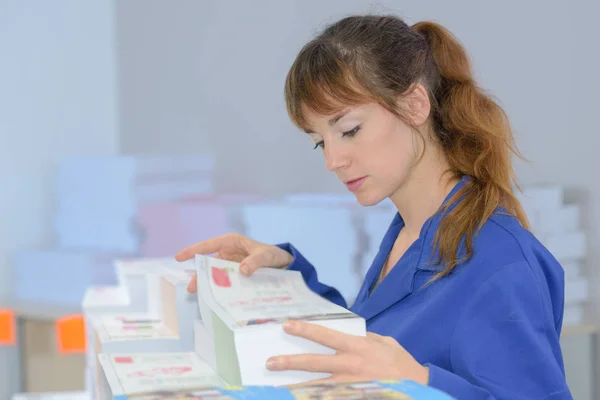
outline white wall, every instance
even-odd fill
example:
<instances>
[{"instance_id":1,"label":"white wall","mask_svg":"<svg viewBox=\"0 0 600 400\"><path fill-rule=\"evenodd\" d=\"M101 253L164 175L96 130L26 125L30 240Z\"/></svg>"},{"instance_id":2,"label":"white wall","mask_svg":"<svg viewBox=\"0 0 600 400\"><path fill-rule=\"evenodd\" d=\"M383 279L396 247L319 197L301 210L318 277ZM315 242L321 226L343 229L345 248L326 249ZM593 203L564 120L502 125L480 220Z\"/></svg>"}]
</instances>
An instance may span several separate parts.
<instances>
[{"instance_id":1,"label":"white wall","mask_svg":"<svg viewBox=\"0 0 600 400\"><path fill-rule=\"evenodd\" d=\"M524 184L550 182L579 187L587 186L591 243L597 243L598 235L594 227L600 226L600 185L596 176L600 163L595 154L600 144L595 122L598 105L600 55L596 51L600 28L595 22L600 13L600 4L593 0L519 2L515 0L491 3L472 0L456 2L407 0L370 2L358 0L318 1L314 0L241 2L237 1L179 1L176 6L157 0L131 0L117 4L121 93L121 141L123 150L129 152L186 152L208 149L216 152L218 159L218 186L225 191L250 190L262 193L279 193L291 191L344 191L343 187L325 170L319 151L312 151L307 139L291 125L286 114L283 99L283 84L286 73L298 50L324 24L352 12L397 12L412 22L433 18L453 30L471 53L479 82L499 99L512 119L519 146L528 163L517 162L519 177ZM591 267L600 261L600 250L591 244Z\"/></svg>"},{"instance_id":2,"label":"white wall","mask_svg":"<svg viewBox=\"0 0 600 400\"><path fill-rule=\"evenodd\" d=\"M0 298L9 294L10 286L9 254L16 250L39 247L51 243L50 218L53 205L53 169L57 160L63 156L77 154L114 154L119 148L118 125L118 101L116 65L114 7L111 1L82 2L78 0L33 1L25 0L1 0L0 5L0 180L2 191L0 195Z\"/></svg>"}]
</instances>

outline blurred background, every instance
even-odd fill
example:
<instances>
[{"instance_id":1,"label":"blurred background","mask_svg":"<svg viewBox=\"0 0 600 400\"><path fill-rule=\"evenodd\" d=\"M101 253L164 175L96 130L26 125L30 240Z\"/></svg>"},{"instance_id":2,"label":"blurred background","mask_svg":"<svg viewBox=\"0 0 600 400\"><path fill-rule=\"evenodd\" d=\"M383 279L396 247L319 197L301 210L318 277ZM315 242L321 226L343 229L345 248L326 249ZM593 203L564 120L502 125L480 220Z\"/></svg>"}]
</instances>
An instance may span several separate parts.
<instances>
[{"instance_id":1,"label":"blurred background","mask_svg":"<svg viewBox=\"0 0 600 400\"><path fill-rule=\"evenodd\" d=\"M515 160L519 181L525 190L522 197L537 234L564 265L567 277L567 303L562 341L569 382L577 399L600 398L593 382L600 381L599 352L595 342L600 307L599 286L600 167L598 126L600 51L598 46L600 2L594 0L481 2L473 0L318 1L138 0L54 1L0 0L0 357L0 399L10 399L11 393L83 389L83 354L62 354L56 347L56 320L78 313L85 287L116 283L112 262L115 257L169 257L188 244L229 231L237 231L268 242L291 241L310 257L327 283L341 280L343 294L350 301L390 219L389 203L363 211L354 203L341 183L325 169L321 152L313 150L309 139L292 125L285 110L283 86L286 73L301 46L327 24L350 13L396 13L411 23L434 19L453 31L470 52L478 82L498 99L512 120L518 145L526 161Z\"/></svg>"}]
</instances>

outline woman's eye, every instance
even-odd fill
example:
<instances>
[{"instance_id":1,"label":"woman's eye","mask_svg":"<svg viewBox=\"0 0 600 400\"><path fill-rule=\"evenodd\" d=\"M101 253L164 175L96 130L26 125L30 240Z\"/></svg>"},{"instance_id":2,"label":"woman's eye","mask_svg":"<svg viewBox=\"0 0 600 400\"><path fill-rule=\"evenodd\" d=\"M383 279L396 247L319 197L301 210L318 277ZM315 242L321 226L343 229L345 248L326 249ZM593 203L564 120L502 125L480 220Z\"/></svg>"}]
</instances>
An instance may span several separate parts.
<instances>
[{"instance_id":1,"label":"woman's eye","mask_svg":"<svg viewBox=\"0 0 600 400\"><path fill-rule=\"evenodd\" d=\"M359 125L357 126L351 130L343 132L343 136L345 137L346 136L352 137L353 136L360 130L361 126L362 125Z\"/></svg>"},{"instance_id":2,"label":"woman's eye","mask_svg":"<svg viewBox=\"0 0 600 400\"><path fill-rule=\"evenodd\" d=\"M317 149L319 147L323 148L324 144L324 141L320 141L316 143L314 147L314 149Z\"/></svg>"}]
</instances>

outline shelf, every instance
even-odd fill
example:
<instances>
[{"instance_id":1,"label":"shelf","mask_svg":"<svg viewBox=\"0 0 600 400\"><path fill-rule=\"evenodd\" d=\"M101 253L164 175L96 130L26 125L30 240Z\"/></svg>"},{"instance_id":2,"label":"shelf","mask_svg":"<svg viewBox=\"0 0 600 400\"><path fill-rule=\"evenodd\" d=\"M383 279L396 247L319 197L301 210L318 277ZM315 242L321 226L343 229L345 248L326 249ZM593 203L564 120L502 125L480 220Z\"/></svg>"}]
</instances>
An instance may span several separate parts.
<instances>
[{"instance_id":1,"label":"shelf","mask_svg":"<svg viewBox=\"0 0 600 400\"><path fill-rule=\"evenodd\" d=\"M588 335L597 333L600 329L600 327L596 325L590 324L579 324L581 325L565 326L563 327L561 337L569 336L582 335Z\"/></svg>"},{"instance_id":2,"label":"shelf","mask_svg":"<svg viewBox=\"0 0 600 400\"><path fill-rule=\"evenodd\" d=\"M11 298L0 298L0 308L7 308L12 310L15 312L16 316L28 319L43 320L48 320L50 321L58 319L68 315L79 314L82 312L80 307L62 305L43 302L28 301Z\"/></svg>"}]
</instances>

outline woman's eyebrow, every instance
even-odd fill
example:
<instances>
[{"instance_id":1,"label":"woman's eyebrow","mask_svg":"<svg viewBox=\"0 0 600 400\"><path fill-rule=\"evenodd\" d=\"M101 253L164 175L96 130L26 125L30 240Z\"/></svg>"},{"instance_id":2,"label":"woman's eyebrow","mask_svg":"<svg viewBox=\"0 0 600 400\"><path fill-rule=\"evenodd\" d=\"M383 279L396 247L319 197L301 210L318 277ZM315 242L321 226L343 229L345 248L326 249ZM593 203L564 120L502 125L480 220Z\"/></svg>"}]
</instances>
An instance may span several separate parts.
<instances>
[{"instance_id":1,"label":"woman's eyebrow","mask_svg":"<svg viewBox=\"0 0 600 400\"><path fill-rule=\"evenodd\" d=\"M350 109L345 109L332 117L327 123L331 126L338 122L338 121L346 115L352 110ZM305 133L310 134L315 133L314 131L309 128L305 128L307 129L304 129Z\"/></svg>"}]
</instances>

